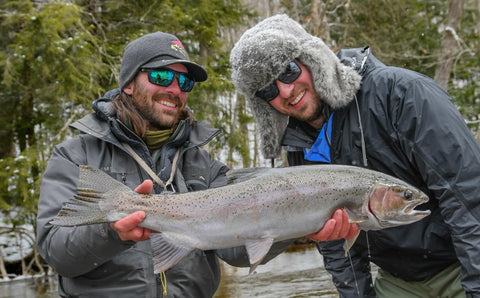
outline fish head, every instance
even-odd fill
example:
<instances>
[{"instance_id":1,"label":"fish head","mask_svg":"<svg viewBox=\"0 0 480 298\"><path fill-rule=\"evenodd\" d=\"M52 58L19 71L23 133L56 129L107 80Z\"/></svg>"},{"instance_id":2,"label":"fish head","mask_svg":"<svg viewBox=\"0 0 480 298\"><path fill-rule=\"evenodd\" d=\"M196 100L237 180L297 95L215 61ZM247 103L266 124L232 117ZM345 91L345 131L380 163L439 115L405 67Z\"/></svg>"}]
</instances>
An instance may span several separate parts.
<instances>
[{"instance_id":1,"label":"fish head","mask_svg":"<svg viewBox=\"0 0 480 298\"><path fill-rule=\"evenodd\" d=\"M430 214L430 210L415 210L416 207L429 201L428 196L421 191L412 186L406 185L383 183L377 183L372 190L369 196L368 203L368 211L375 219L380 227L383 228L409 224L419 220Z\"/></svg>"}]
</instances>

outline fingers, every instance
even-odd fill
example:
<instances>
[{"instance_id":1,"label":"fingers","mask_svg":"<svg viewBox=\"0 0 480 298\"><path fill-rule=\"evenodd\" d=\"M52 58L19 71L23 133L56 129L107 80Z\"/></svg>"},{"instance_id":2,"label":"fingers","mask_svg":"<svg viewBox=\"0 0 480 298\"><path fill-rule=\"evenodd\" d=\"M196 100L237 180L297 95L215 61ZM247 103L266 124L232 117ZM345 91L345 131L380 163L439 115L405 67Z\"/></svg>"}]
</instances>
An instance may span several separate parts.
<instances>
[{"instance_id":1,"label":"fingers","mask_svg":"<svg viewBox=\"0 0 480 298\"><path fill-rule=\"evenodd\" d=\"M135 189L136 192L142 194L148 194L152 191L153 187L153 182L150 180L145 180L142 184L138 185Z\"/></svg>"},{"instance_id":2,"label":"fingers","mask_svg":"<svg viewBox=\"0 0 480 298\"><path fill-rule=\"evenodd\" d=\"M150 230L142 227L137 226L144 220L146 215L144 211L137 211L115 222L110 224L111 228L117 232L121 240L143 241L149 239Z\"/></svg>"},{"instance_id":3,"label":"fingers","mask_svg":"<svg viewBox=\"0 0 480 298\"><path fill-rule=\"evenodd\" d=\"M344 237L345 239L350 240L354 239L359 232L359 228L357 224L350 224L351 228L350 228L348 233L347 236Z\"/></svg>"},{"instance_id":4,"label":"fingers","mask_svg":"<svg viewBox=\"0 0 480 298\"><path fill-rule=\"evenodd\" d=\"M335 220L335 227L328 240L338 239L343 238L341 234L343 232L344 228L344 218L343 220L344 214L345 214L347 222L347 227L346 227L348 230L348 216L347 216L345 211L340 209L337 209L332 217L333 220Z\"/></svg>"},{"instance_id":5,"label":"fingers","mask_svg":"<svg viewBox=\"0 0 480 298\"><path fill-rule=\"evenodd\" d=\"M334 230L336 223L334 219L329 219L324 225L324 227L318 232L313 234L307 235L305 236L308 238L318 242L322 241L326 241L329 240Z\"/></svg>"}]
</instances>

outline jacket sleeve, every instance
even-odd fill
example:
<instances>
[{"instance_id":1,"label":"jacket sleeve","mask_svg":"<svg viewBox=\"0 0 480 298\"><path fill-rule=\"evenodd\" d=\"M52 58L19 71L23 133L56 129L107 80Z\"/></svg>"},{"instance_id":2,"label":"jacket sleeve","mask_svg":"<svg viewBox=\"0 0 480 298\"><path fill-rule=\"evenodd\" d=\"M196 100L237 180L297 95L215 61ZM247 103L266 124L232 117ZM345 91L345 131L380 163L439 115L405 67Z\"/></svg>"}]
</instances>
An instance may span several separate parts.
<instances>
[{"instance_id":1,"label":"jacket sleeve","mask_svg":"<svg viewBox=\"0 0 480 298\"><path fill-rule=\"evenodd\" d=\"M370 271L370 264L368 259L364 252L354 250L355 246L350 249L349 255L345 256L343 245L344 240L335 240L333 241L317 242L316 244L319 251L323 256L325 268L332 276L332 280L337 289L339 296L348 298L353 297L377 297L373 287L372 277Z\"/></svg>"},{"instance_id":2,"label":"jacket sleeve","mask_svg":"<svg viewBox=\"0 0 480 298\"><path fill-rule=\"evenodd\" d=\"M397 90L401 93L394 97L399 99L391 113L398 140L403 152L412 165L416 166L433 199L438 200L441 214L444 222L448 225L456 253L462 267L461 281L468 297L480 297L480 227L480 145L466 125L464 120L454 105L449 95L437 84L432 80L426 78L413 80L407 84L404 90Z\"/></svg>"},{"instance_id":3,"label":"jacket sleeve","mask_svg":"<svg viewBox=\"0 0 480 298\"><path fill-rule=\"evenodd\" d=\"M112 258L118 253L127 249L132 246L133 242L120 240L116 232L112 230L108 224L97 224L69 227L53 226L50 222L57 214L65 202L72 198L76 191L78 180L79 171L78 164L87 162L81 160L85 158L81 153L82 144L77 137L55 147L44 174L42 181L38 206L37 223L37 244L40 254L51 267L62 276L69 277L74 277L90 271Z\"/></svg>"}]
</instances>

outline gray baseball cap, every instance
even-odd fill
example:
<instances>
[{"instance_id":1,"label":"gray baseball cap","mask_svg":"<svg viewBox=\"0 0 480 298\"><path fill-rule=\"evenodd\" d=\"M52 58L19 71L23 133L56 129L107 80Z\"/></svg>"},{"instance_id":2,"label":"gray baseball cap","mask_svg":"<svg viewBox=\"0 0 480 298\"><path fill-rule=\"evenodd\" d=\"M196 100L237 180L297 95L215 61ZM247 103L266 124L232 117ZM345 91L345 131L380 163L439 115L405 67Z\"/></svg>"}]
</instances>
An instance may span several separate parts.
<instances>
[{"instance_id":1,"label":"gray baseball cap","mask_svg":"<svg viewBox=\"0 0 480 298\"><path fill-rule=\"evenodd\" d=\"M141 68L158 68L172 64L179 63L185 65L191 78L198 83L207 79L207 73L204 68L190 60L186 51L179 39L174 35L162 32L155 32L143 36L131 42L126 46L121 65L119 82L121 90L129 83L133 80Z\"/></svg>"}]
</instances>

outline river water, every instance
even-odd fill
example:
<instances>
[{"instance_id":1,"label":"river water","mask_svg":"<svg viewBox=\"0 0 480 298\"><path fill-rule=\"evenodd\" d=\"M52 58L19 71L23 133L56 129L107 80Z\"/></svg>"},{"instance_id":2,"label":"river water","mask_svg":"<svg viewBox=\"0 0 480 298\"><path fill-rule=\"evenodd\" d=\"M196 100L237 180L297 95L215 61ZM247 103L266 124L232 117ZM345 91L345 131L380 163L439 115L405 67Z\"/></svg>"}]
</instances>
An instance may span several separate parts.
<instances>
[{"instance_id":1,"label":"river water","mask_svg":"<svg viewBox=\"0 0 480 298\"><path fill-rule=\"evenodd\" d=\"M257 267L256 271L252 274L248 276L249 268L239 268L230 266L224 263L222 265L222 278L220 286L213 298L246 297L262 297L266 298L287 297L322 297L326 298L331 297L339 297L330 276L325 270L323 264L323 260L321 256L313 245L300 245L288 250L287 252L281 254L266 264Z\"/></svg>"},{"instance_id":2,"label":"river water","mask_svg":"<svg viewBox=\"0 0 480 298\"><path fill-rule=\"evenodd\" d=\"M321 256L313 245L297 245L281 254L267 264L259 266L253 274L248 275L249 268L236 268L221 262L222 280L214 298L227 298L260 297L264 298L283 297L320 297L324 298L339 297L331 280L331 276L325 271ZM0 298L58 298L55 276L49 278L25 279L16 281L0 282Z\"/></svg>"}]
</instances>

